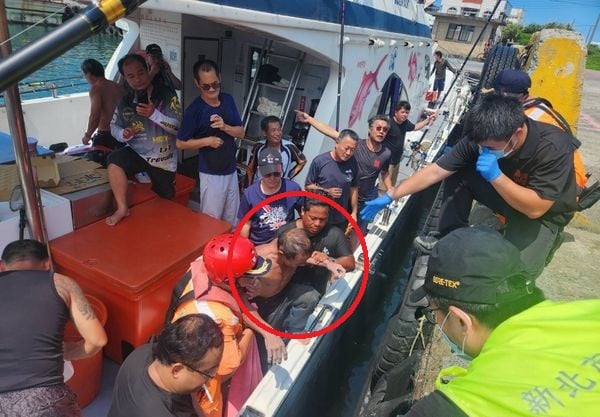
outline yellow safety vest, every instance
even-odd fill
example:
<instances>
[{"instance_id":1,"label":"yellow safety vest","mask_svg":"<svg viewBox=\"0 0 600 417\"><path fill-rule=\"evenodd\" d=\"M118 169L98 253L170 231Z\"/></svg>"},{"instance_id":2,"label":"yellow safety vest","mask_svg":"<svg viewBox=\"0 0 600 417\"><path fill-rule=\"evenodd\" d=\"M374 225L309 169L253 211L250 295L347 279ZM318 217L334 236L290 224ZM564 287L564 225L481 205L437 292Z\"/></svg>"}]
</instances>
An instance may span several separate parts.
<instances>
[{"instance_id":1,"label":"yellow safety vest","mask_svg":"<svg viewBox=\"0 0 600 417\"><path fill-rule=\"evenodd\" d=\"M470 417L526 417L535 416L558 417L600 417L600 300L583 300L572 302L559 302L545 301L505 321L492 332L479 355L472 361L468 368L453 367L442 370L436 382L436 387Z\"/></svg>"}]
</instances>

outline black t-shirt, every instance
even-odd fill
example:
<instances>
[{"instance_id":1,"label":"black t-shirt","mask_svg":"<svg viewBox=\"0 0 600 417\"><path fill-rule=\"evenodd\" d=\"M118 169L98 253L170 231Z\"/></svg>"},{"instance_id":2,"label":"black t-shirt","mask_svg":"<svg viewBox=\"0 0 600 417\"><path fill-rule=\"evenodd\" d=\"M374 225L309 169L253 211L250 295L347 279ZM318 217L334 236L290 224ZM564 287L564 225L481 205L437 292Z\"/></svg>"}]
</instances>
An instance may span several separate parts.
<instances>
[{"instance_id":1,"label":"black t-shirt","mask_svg":"<svg viewBox=\"0 0 600 417\"><path fill-rule=\"evenodd\" d=\"M328 224L321 232L314 236L309 238L313 246L313 250L322 252L330 257L335 259L341 257L352 255L352 253L347 239L340 227L332 226ZM297 227L296 221L292 221L278 230L278 236L286 230L293 229Z\"/></svg>"},{"instance_id":2,"label":"black t-shirt","mask_svg":"<svg viewBox=\"0 0 600 417\"><path fill-rule=\"evenodd\" d=\"M347 239L343 232L339 227L328 224L321 232L310 238L314 250L322 252L330 257L335 259L353 254ZM322 294L325 292L330 273L325 267L314 265L304 265L298 267L292 278L293 282L300 284L307 284L312 286ZM278 236L286 230L297 228L297 221L292 221L278 230Z\"/></svg>"},{"instance_id":3,"label":"black t-shirt","mask_svg":"<svg viewBox=\"0 0 600 417\"><path fill-rule=\"evenodd\" d=\"M413 123L407 120L400 124L395 122L393 118L390 121L390 127L385 139L384 143L392 153L390 161L390 164L396 165L400 162L403 153L406 133L414 130L415 126Z\"/></svg>"},{"instance_id":4,"label":"black t-shirt","mask_svg":"<svg viewBox=\"0 0 600 417\"><path fill-rule=\"evenodd\" d=\"M573 162L573 148L571 136L555 126L527 119L528 131L527 137L523 146L511 156L499 160L499 166L503 173L516 183L533 190L542 198L554 201L552 207L541 217L542 221L562 227L569 222L576 207L576 186ZM452 151L441 157L437 162L440 167L453 172L466 167L474 167L479 155L478 146L465 137L459 141Z\"/></svg>"},{"instance_id":5,"label":"black t-shirt","mask_svg":"<svg viewBox=\"0 0 600 417\"><path fill-rule=\"evenodd\" d=\"M377 153L370 150L367 145L367 140L360 140L356 151L354 155L358 165L358 170L359 178L358 187L359 201L369 200L376 197L376 190L375 183L381 171L387 171L390 163L391 151L383 145Z\"/></svg>"},{"instance_id":6,"label":"black t-shirt","mask_svg":"<svg viewBox=\"0 0 600 417\"><path fill-rule=\"evenodd\" d=\"M433 392L414 404L408 412L399 417L470 417L438 390Z\"/></svg>"},{"instance_id":7,"label":"black t-shirt","mask_svg":"<svg viewBox=\"0 0 600 417\"><path fill-rule=\"evenodd\" d=\"M145 344L138 348L128 356L119 370L113 391L113 400L107 417L197 417L193 407L191 395L179 395L169 393L161 389L153 382L148 374L148 367L153 361L151 344Z\"/></svg>"}]
</instances>

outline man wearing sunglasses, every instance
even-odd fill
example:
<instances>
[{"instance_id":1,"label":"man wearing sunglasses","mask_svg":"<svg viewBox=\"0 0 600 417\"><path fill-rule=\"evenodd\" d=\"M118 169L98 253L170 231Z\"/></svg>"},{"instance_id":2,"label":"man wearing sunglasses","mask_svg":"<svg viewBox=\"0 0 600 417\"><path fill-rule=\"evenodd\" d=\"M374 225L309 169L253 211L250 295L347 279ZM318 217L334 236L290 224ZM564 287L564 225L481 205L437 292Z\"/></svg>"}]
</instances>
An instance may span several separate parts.
<instances>
[{"instance_id":1,"label":"man wearing sunglasses","mask_svg":"<svg viewBox=\"0 0 600 417\"><path fill-rule=\"evenodd\" d=\"M252 208L267 198L289 191L300 191L301 187L295 182L286 178L282 178L283 172L281 154L273 148L265 147L258 155L258 169L261 178L259 182L252 183L245 191L242 197L238 213L239 222ZM256 245L268 243L277 236L277 230L294 219L296 210L300 214L302 203L301 197L286 197L277 200L263 206L255 212L243 226L240 235L248 238Z\"/></svg>"},{"instance_id":2,"label":"man wearing sunglasses","mask_svg":"<svg viewBox=\"0 0 600 417\"><path fill-rule=\"evenodd\" d=\"M126 358L120 369L114 386L112 402L108 417L194 417L198 415L192 400L192 395L198 395L206 383L215 376L223 353L223 336L218 326L209 316L202 314L190 314L168 324L158 337L156 342L140 346Z\"/></svg>"},{"instance_id":3,"label":"man wearing sunglasses","mask_svg":"<svg viewBox=\"0 0 600 417\"><path fill-rule=\"evenodd\" d=\"M416 193L444 179L443 201L438 228L442 236L459 227L467 226L473 199L477 200L496 212L506 217L507 223L505 237L521 251L521 257L533 279L539 276L558 235L573 216L576 205L576 186L573 165L573 146L567 133L554 126L530 120L524 114L520 102L514 98L488 93L478 101L468 114L465 126L465 135L450 152L413 175L383 196L368 202L360 215L366 218L373 218L378 211L394 200L406 195ZM418 238L418 246L427 251L435 245L436 238Z\"/></svg>"},{"instance_id":4,"label":"man wearing sunglasses","mask_svg":"<svg viewBox=\"0 0 600 417\"><path fill-rule=\"evenodd\" d=\"M358 173L358 212L360 212L364 206L365 202L377 196L377 190L375 183L380 174L387 190L392 188L391 178L388 169L390 160L392 153L384 144L389 128L389 120L387 116L383 115L376 115L369 119L368 124L368 137L364 140L358 140L354 156L357 163ZM320 132L333 139L337 139L340 133L333 128L317 120L305 113L300 111L296 111L299 121L308 123ZM366 232L366 223L359 218L357 220L363 232Z\"/></svg>"},{"instance_id":5,"label":"man wearing sunglasses","mask_svg":"<svg viewBox=\"0 0 600 417\"><path fill-rule=\"evenodd\" d=\"M177 149L187 150L198 149L200 191L200 211L211 216L228 222L235 226L239 202L239 190L236 166L236 148L235 138L243 138L245 133L240 116L232 96L221 92L221 81L217 64L209 60L196 62L193 68L194 82L199 90L200 94L185 111L176 142Z\"/></svg>"},{"instance_id":6,"label":"man wearing sunglasses","mask_svg":"<svg viewBox=\"0 0 600 417\"><path fill-rule=\"evenodd\" d=\"M600 300L584 300L569 302L545 301L542 292L529 277L527 269L520 259L519 250L498 233L489 229L461 228L450 233L439 241L430 255L424 284L410 295L411 301L417 302L425 297L429 304L426 314L427 319L436 325L454 353L472 360L466 369L455 366L442 370L436 381L436 391L415 403L404 417L439 416L467 417L484 416L591 416L597 414L600 389Z\"/></svg>"}]
</instances>

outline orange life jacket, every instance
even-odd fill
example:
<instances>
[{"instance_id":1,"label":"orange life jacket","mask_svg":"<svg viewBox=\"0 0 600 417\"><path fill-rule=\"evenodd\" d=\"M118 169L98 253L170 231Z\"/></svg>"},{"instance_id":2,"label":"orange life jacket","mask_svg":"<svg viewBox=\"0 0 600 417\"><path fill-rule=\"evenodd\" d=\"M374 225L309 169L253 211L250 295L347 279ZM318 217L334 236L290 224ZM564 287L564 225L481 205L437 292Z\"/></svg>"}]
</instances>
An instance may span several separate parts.
<instances>
[{"instance_id":1,"label":"orange life jacket","mask_svg":"<svg viewBox=\"0 0 600 417\"><path fill-rule=\"evenodd\" d=\"M549 101L542 98L532 98L523 103L523 108L526 115L531 119L556 126L572 135L574 148L574 166L576 178L576 182L579 190L582 190L586 185L589 175L583 163L583 159L579 150L581 143L573 134L568 122L554 109Z\"/></svg>"}]
</instances>

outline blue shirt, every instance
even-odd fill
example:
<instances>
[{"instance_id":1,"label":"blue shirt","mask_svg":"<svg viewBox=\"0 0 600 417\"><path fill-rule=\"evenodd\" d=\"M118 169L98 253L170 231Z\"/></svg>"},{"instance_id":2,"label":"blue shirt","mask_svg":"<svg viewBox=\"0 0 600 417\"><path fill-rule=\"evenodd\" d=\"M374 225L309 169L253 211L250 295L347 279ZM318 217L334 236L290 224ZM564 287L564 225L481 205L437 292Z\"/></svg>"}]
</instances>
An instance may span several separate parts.
<instances>
[{"instance_id":1,"label":"blue shirt","mask_svg":"<svg viewBox=\"0 0 600 417\"><path fill-rule=\"evenodd\" d=\"M294 219L295 215L294 210L300 210L302 203L302 197L287 197L278 200L264 206L257 210L250 219L251 226L249 239L257 245L267 243L275 238L278 229ZM301 187L296 182L286 179L282 179L282 184L280 189L275 193L271 195L267 195L263 193L260 186L260 182L254 183L247 188L242 197L238 213L238 219L240 220L249 212L251 208L267 198L288 191L300 191Z\"/></svg>"},{"instance_id":2,"label":"blue shirt","mask_svg":"<svg viewBox=\"0 0 600 417\"><path fill-rule=\"evenodd\" d=\"M185 111L182 122L179 129L177 138L183 141L211 136L216 136L223 140L223 144L218 148L206 147L199 149L199 172L214 175L228 175L234 173L236 169L236 147L235 138L219 129L212 128L210 118L214 114L221 116L225 124L232 126L242 126L242 121L232 96L222 92L219 96L220 105L214 107L206 103L201 97L197 97Z\"/></svg>"},{"instance_id":3,"label":"blue shirt","mask_svg":"<svg viewBox=\"0 0 600 417\"><path fill-rule=\"evenodd\" d=\"M351 187L358 187L358 165L354 156L346 161L335 161L331 156L330 152L326 152L315 157L310 165L305 184L315 184L326 189L333 188L342 188L342 194L340 198L333 200L347 210L350 208L350 201ZM339 225L347 223L346 217L335 209L331 208L329 216L329 224Z\"/></svg>"}]
</instances>

